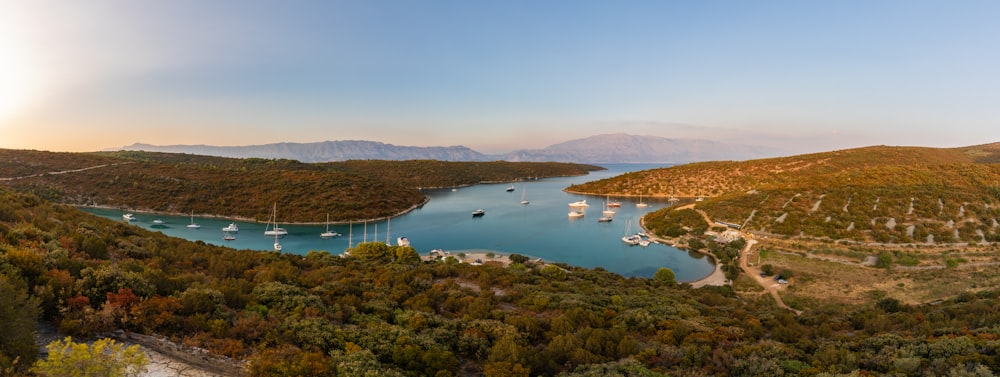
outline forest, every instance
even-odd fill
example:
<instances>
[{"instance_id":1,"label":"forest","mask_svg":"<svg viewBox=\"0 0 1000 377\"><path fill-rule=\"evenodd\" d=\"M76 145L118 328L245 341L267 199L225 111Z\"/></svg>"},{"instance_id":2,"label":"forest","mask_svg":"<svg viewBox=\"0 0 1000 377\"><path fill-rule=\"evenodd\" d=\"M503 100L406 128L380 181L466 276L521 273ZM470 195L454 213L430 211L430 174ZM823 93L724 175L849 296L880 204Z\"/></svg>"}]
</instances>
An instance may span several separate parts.
<instances>
[{"instance_id":1,"label":"forest","mask_svg":"<svg viewBox=\"0 0 1000 377\"><path fill-rule=\"evenodd\" d=\"M248 376L351 376L374 375L421 376L588 376L609 375L632 376L687 375L798 376L853 374L930 375L990 375L1000 369L1000 290L988 289L925 306L907 305L887 294L860 305L816 305L799 316L777 307L765 296L736 296L730 287L692 289L658 273L654 279L627 278L599 269L588 270L559 264L534 264L522 257L509 267L419 261L412 249L376 243L359 243L348 258L317 251L305 256L231 249L172 238L120 222L98 218L30 194L0 189L0 326L0 369L11 375L25 374L38 355L31 333L36 320L48 321L70 336L97 337L117 329L161 336L247 362Z\"/></svg>"}]
</instances>

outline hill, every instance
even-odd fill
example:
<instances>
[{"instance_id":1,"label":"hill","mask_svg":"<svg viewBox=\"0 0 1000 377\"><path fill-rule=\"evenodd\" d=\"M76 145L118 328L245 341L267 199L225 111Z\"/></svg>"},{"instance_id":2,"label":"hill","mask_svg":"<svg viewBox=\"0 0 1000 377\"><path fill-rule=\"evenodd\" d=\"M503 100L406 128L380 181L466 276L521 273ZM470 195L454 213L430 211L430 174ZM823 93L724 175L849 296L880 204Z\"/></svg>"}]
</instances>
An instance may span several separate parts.
<instances>
[{"instance_id":1,"label":"hill","mask_svg":"<svg viewBox=\"0 0 1000 377\"><path fill-rule=\"evenodd\" d=\"M652 197L708 198L696 205L717 220L742 225L745 230L777 235L894 244L933 244L980 243L1000 241L1000 224L1000 165L994 164L1000 155L998 143L978 146L947 149L879 146L787 157L737 162L705 162L644 171L570 187L569 191L599 194L642 195Z\"/></svg>"},{"instance_id":2,"label":"hill","mask_svg":"<svg viewBox=\"0 0 1000 377\"><path fill-rule=\"evenodd\" d=\"M712 160L739 160L780 155L780 151L758 146L730 144L705 140L672 139L652 136L638 136L619 133L593 136L556 144L542 149L520 150L502 154L487 155L462 146L442 147L423 147L401 146L370 141L329 141L317 143L280 143L263 145L226 147L201 145L183 145L161 146L139 143L120 148L120 150L176 153L241 158L291 159L306 162L323 162L353 160L428 160L451 161L490 161L499 160L523 162L633 163L677 163Z\"/></svg>"},{"instance_id":3,"label":"hill","mask_svg":"<svg viewBox=\"0 0 1000 377\"><path fill-rule=\"evenodd\" d=\"M88 215L74 209L0 187L0 306L0 321L6 328L0 340L0 369L22 376L39 354L31 334L35 318L55 324L64 334L86 337L122 330L163 337L246 363L248 376L303 375L315 376L366 375L399 376L421 375L552 376L641 375L782 376L855 374L922 375L989 375L1000 369L1000 323L998 290L983 290L925 306L912 306L884 295L859 305L819 305L797 317L752 294L740 299L727 288L695 289L674 285L665 273L661 279L624 278L604 271L533 263L513 255L510 268L417 261L413 249L363 242L345 259L322 251L303 256L265 252L241 251L173 238L133 226Z\"/></svg>"},{"instance_id":4,"label":"hill","mask_svg":"<svg viewBox=\"0 0 1000 377\"><path fill-rule=\"evenodd\" d=\"M697 161L724 160L742 160L780 155L780 152L770 148L748 145L742 145L695 139L674 139L652 136L641 136L618 133L593 136L569 141L534 150L518 150L501 156L506 161L566 161L596 163L681 163Z\"/></svg>"},{"instance_id":5,"label":"hill","mask_svg":"<svg viewBox=\"0 0 1000 377\"><path fill-rule=\"evenodd\" d=\"M291 160L243 159L145 152L72 153L0 150L0 177L8 177L0 182L23 192L30 192L47 199L68 204L112 207L127 210L206 215L239 218L264 222L269 218L273 204L278 203L282 222L322 222L327 212L335 222L393 216L421 205L427 198L416 188L467 185L488 181L512 181L529 177L581 175L600 167L558 163L403 161L354 161L318 164L309 164Z\"/></svg>"}]
</instances>

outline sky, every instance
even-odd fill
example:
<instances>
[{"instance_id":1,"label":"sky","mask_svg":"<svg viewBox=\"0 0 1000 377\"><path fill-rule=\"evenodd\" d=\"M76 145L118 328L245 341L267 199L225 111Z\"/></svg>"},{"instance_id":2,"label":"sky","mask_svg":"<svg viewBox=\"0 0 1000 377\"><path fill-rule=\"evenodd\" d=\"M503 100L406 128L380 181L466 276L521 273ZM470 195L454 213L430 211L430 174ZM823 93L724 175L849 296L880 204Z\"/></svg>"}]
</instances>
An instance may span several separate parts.
<instances>
[{"instance_id":1,"label":"sky","mask_svg":"<svg viewBox=\"0 0 1000 377\"><path fill-rule=\"evenodd\" d=\"M260 1L250 0L92 1L0 0L0 148L64 151L95 151L138 143L236 145L337 140L368 140L407 146L465 146L488 154L549 145L598 134L623 133L685 139L697 138L783 148L799 153L873 145L966 146L1000 141L1000 1L847 0L841 1L585 1L472 1L456 0Z\"/></svg>"}]
</instances>

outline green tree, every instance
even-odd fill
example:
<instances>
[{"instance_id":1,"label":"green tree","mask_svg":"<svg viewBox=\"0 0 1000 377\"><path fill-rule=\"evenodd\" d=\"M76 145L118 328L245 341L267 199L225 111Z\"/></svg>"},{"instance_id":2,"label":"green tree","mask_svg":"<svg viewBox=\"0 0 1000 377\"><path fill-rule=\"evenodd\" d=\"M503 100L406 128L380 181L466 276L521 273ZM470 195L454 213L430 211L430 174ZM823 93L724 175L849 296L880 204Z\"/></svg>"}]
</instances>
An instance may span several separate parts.
<instances>
[{"instance_id":1,"label":"green tree","mask_svg":"<svg viewBox=\"0 0 1000 377\"><path fill-rule=\"evenodd\" d=\"M20 371L36 360L37 350L33 337L36 319L39 313L38 300L29 297L24 289L19 288L4 275L0 275L0 371L8 369L15 371Z\"/></svg>"},{"instance_id":2,"label":"green tree","mask_svg":"<svg viewBox=\"0 0 1000 377\"><path fill-rule=\"evenodd\" d=\"M670 269L665 267L661 267L655 272L653 279L655 283L662 285L672 286L676 284L674 272Z\"/></svg>"},{"instance_id":3,"label":"green tree","mask_svg":"<svg viewBox=\"0 0 1000 377\"><path fill-rule=\"evenodd\" d=\"M40 360L35 364L33 371L43 376L60 377L71 377L138 376L145 372L148 361L145 354L141 351L138 345L126 346L111 339L102 339L95 341L92 345L74 342L68 337L62 340L53 341L46 346L49 353L46 359Z\"/></svg>"}]
</instances>

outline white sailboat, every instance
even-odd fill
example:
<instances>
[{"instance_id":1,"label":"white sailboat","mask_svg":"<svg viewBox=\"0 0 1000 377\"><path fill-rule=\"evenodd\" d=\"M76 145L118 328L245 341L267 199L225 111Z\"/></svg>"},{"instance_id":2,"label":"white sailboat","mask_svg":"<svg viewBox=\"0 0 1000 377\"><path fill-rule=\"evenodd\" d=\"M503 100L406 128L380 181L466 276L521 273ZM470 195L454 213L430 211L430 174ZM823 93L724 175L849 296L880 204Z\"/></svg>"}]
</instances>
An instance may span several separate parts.
<instances>
[{"instance_id":1,"label":"white sailboat","mask_svg":"<svg viewBox=\"0 0 1000 377\"><path fill-rule=\"evenodd\" d=\"M637 208L644 208L648 206L647 204L642 202L642 196L640 193L639 198L639 202L635 204Z\"/></svg>"},{"instance_id":2,"label":"white sailboat","mask_svg":"<svg viewBox=\"0 0 1000 377\"><path fill-rule=\"evenodd\" d=\"M326 228L325 232L321 233L321 238L322 238L326 239L335 237L340 236L340 234L336 232L331 232L329 229L329 214L327 214L326 227Z\"/></svg>"},{"instance_id":3,"label":"white sailboat","mask_svg":"<svg viewBox=\"0 0 1000 377\"><path fill-rule=\"evenodd\" d=\"M526 188L522 188L522 194L520 204L524 205L528 205L530 203L525 197Z\"/></svg>"},{"instance_id":4,"label":"white sailboat","mask_svg":"<svg viewBox=\"0 0 1000 377\"><path fill-rule=\"evenodd\" d=\"M605 202L605 207L603 211L602 210L602 215L605 217L613 217L616 213L616 211L610 209L609 204L609 197L608 197Z\"/></svg>"},{"instance_id":5,"label":"white sailboat","mask_svg":"<svg viewBox=\"0 0 1000 377\"><path fill-rule=\"evenodd\" d=\"M266 227L264 234L266 236L283 236L288 234L287 230L283 228L278 227L276 215L276 204L275 202L272 216L274 225L273 229L268 229L271 223L269 221L268 227Z\"/></svg>"},{"instance_id":6,"label":"white sailboat","mask_svg":"<svg viewBox=\"0 0 1000 377\"><path fill-rule=\"evenodd\" d=\"M188 226L187 224L187 228L192 229L198 229L201 227L200 225L195 223L193 219L193 211L192 209L191 216L191 222Z\"/></svg>"}]
</instances>

